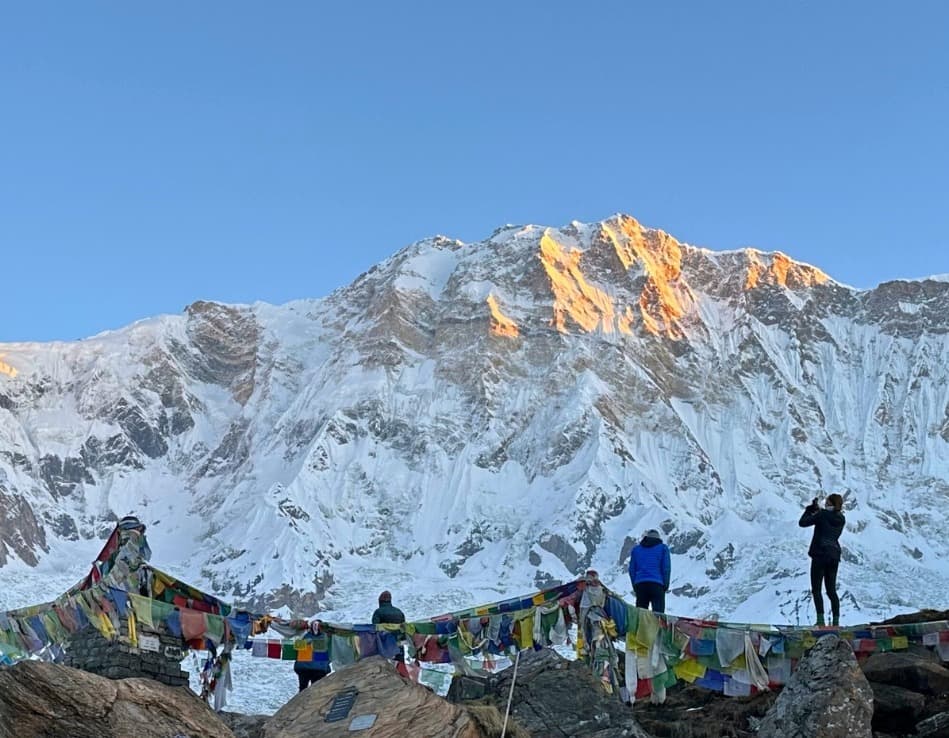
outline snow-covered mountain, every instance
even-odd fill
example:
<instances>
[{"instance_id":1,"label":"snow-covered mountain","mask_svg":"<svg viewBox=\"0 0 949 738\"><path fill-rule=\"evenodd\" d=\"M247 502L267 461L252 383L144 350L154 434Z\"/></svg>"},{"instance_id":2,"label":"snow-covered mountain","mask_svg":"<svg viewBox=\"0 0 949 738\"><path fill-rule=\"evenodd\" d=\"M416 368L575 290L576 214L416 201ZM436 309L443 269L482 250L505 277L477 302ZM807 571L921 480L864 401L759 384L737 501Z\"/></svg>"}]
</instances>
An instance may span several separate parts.
<instances>
[{"instance_id":1,"label":"snow-covered mountain","mask_svg":"<svg viewBox=\"0 0 949 738\"><path fill-rule=\"evenodd\" d=\"M747 250L718 253L684 244L625 215L599 223L501 228L485 241L469 244L439 237L412 244L325 299L245 306L197 302L177 316L163 316L75 343L0 345L0 590L37 592L38 572L79 571L89 562L117 517L134 512L147 523L156 562L230 599L265 607L353 614L368 612L380 587L390 588L413 617L524 592L594 567L617 592L630 591L624 567L632 542L651 526L663 531L674 552L671 612L780 622L810 619L806 553L810 532L796 527L801 508L814 497L840 490L846 497L845 557L840 575L845 621L865 620L886 611L949 604L949 286L945 280L893 281L862 292L782 254Z\"/></svg>"}]
</instances>

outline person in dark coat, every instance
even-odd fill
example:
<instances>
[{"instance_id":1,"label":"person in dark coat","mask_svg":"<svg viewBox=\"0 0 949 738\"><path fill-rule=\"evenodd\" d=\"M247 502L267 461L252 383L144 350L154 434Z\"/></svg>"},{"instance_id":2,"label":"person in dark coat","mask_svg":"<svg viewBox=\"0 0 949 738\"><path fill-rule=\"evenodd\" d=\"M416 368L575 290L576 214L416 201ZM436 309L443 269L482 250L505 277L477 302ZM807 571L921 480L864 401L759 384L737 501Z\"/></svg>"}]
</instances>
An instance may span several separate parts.
<instances>
[{"instance_id":1,"label":"person in dark coat","mask_svg":"<svg viewBox=\"0 0 949 738\"><path fill-rule=\"evenodd\" d=\"M839 600L836 589L836 581L841 552L839 538L845 526L845 517L842 512L843 500L841 495L835 493L828 496L822 510L816 497L805 509L799 521L801 527L815 527L808 553L811 559L810 579L818 626L825 625L823 596L821 592L822 584L826 590L831 606L833 627L839 626Z\"/></svg>"},{"instance_id":2,"label":"person in dark coat","mask_svg":"<svg viewBox=\"0 0 949 738\"><path fill-rule=\"evenodd\" d=\"M379 595L377 608L372 615L372 624L388 623L389 624L400 624L405 623L405 617L403 612L392 605L392 597L390 591L384 591Z\"/></svg>"},{"instance_id":3,"label":"person in dark coat","mask_svg":"<svg viewBox=\"0 0 949 738\"><path fill-rule=\"evenodd\" d=\"M646 533L639 544L633 548L630 556L629 575L636 597L636 606L640 608L652 608L653 612L662 613L665 609L665 593L669 590L671 574L671 558L668 546L662 542L659 532L651 528Z\"/></svg>"}]
</instances>

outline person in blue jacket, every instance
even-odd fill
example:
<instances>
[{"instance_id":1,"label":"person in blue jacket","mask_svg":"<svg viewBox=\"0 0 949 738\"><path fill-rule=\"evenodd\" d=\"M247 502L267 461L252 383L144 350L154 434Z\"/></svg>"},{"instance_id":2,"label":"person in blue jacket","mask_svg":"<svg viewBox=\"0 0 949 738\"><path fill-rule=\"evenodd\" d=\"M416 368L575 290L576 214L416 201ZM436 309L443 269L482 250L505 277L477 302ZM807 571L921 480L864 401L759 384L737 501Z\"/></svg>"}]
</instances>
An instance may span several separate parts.
<instances>
[{"instance_id":1,"label":"person in blue jacket","mask_svg":"<svg viewBox=\"0 0 949 738\"><path fill-rule=\"evenodd\" d=\"M636 597L636 606L642 608L651 608L654 612L661 613L665 611L665 593L669 590L671 574L671 558L668 546L662 542L659 532L654 529L649 529L639 544L634 547L630 556L629 571L630 578Z\"/></svg>"}]
</instances>

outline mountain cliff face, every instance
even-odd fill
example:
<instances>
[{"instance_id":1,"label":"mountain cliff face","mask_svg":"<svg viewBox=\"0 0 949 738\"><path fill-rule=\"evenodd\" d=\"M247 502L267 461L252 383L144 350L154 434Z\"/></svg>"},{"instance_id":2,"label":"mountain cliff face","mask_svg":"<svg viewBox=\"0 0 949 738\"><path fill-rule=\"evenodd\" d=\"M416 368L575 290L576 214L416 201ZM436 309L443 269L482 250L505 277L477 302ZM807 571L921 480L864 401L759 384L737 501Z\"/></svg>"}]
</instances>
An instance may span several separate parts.
<instances>
[{"instance_id":1,"label":"mountain cliff face","mask_svg":"<svg viewBox=\"0 0 949 738\"><path fill-rule=\"evenodd\" d=\"M599 223L504 228L474 245L438 237L411 245L328 297L276 306L194 303L181 316L164 316L75 343L0 345L0 576L66 553L85 563L118 516L133 512L147 522L156 560L233 600L304 612L361 612L384 586L418 616L521 592L595 568L616 591L629 592L625 569L629 548L648 527L662 530L674 553L670 612L783 622L808 619L807 532L796 527L800 510L811 498L839 490L846 498L845 558L840 575L845 622L905 607L949 606L949 283L933 280L888 282L870 291L853 290L782 254L748 250L718 253L685 245L624 215Z\"/></svg>"}]
</instances>

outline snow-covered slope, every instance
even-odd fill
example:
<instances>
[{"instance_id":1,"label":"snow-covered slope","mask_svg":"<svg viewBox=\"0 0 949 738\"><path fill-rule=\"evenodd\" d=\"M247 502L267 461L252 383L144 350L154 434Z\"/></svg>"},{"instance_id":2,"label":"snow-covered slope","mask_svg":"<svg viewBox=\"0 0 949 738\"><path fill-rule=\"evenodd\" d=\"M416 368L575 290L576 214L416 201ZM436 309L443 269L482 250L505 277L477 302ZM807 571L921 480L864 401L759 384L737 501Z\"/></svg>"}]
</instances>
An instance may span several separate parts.
<instances>
[{"instance_id":1,"label":"snow-covered slope","mask_svg":"<svg viewBox=\"0 0 949 738\"><path fill-rule=\"evenodd\" d=\"M328 297L276 306L196 303L179 316L163 316L73 344L0 344L0 586L8 601L71 582L91 559L116 517L132 512L146 521L157 563L229 599L309 614L321 609L355 617L370 611L379 588L390 588L412 617L518 594L594 567L615 590L629 592L625 566L630 544L651 526L663 530L674 551L671 612L777 622L808 618L806 532L796 527L801 508L813 497L840 490L846 497L845 559L840 572L846 622L914 606L949 606L949 282L933 280L893 281L868 291L853 290L782 254L746 250L719 253L687 246L624 215L599 223L501 228L485 241L469 244L438 237L411 245Z\"/></svg>"}]
</instances>

